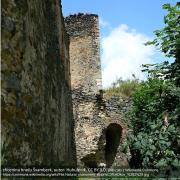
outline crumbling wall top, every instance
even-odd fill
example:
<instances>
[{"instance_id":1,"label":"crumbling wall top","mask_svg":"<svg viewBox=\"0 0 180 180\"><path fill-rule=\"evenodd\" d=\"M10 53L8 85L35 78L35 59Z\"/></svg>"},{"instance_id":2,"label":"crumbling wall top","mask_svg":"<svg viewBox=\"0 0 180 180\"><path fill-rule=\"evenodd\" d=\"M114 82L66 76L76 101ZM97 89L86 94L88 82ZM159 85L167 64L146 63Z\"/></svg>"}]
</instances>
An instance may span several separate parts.
<instances>
[{"instance_id":1,"label":"crumbling wall top","mask_svg":"<svg viewBox=\"0 0 180 180\"><path fill-rule=\"evenodd\" d=\"M95 36L99 36L98 15L94 14L82 13L76 13L78 14L70 15L66 17L65 18L66 29L70 37L75 36L79 36L90 35L94 34Z\"/></svg>"}]
</instances>

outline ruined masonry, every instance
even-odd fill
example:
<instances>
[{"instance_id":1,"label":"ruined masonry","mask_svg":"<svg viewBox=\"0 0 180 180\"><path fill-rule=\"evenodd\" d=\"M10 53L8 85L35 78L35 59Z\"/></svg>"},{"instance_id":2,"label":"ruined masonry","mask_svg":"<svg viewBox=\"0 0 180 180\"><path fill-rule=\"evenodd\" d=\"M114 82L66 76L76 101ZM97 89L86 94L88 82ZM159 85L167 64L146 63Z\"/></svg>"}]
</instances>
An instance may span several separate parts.
<instances>
[{"instance_id":1,"label":"ruined masonry","mask_svg":"<svg viewBox=\"0 0 180 180\"><path fill-rule=\"evenodd\" d=\"M88 94L97 94L100 88L101 90L102 88L101 75L101 68L99 52L100 51L99 44L99 33L98 16L93 14L89 15L79 14L77 15L72 15L68 17L65 18L66 28L67 31L70 37L70 59L71 63L70 65L72 90L78 91L81 92Z\"/></svg>"},{"instance_id":2,"label":"ruined masonry","mask_svg":"<svg viewBox=\"0 0 180 180\"><path fill-rule=\"evenodd\" d=\"M2 108L1 129L2 127L1 140L2 153L1 159L2 166L42 166L42 165L55 167L66 166L76 167L76 158L74 138L74 129L72 105L71 92L70 69L69 64L69 41L65 29L59 0L44 1L12 0L2 0L2 77L2 90L1 94Z\"/></svg>"},{"instance_id":3,"label":"ruined masonry","mask_svg":"<svg viewBox=\"0 0 180 180\"><path fill-rule=\"evenodd\" d=\"M71 167L81 166L90 167L97 167L103 164L107 167L116 166L128 167L128 161L127 156L120 151L120 144L125 140L127 132L127 127L123 120L123 116L129 105L129 100L117 97L109 97L103 95L101 77L99 37L99 27L98 16L94 14L76 14L65 18L65 25L61 10L61 5L59 0L44 1L12 0L2 0L2 56L1 77L2 81L1 98L2 111L1 124L1 158L2 166L41 166L62 167L66 166Z\"/></svg>"},{"instance_id":4,"label":"ruined masonry","mask_svg":"<svg viewBox=\"0 0 180 180\"><path fill-rule=\"evenodd\" d=\"M100 54L99 25L98 16L94 14L88 14L78 13L80 14L71 15L65 18L65 24L67 32L69 35L70 45L69 49L70 55L70 64L71 80L73 104L73 109L75 124L75 136L77 156L77 162L78 166L93 167L100 167L103 163L106 167L117 166L128 167L128 161L127 156L120 151L120 144L125 140L127 133L127 127L123 120L124 113L129 107L129 100L117 97L107 97L103 94L101 76Z\"/></svg>"}]
</instances>

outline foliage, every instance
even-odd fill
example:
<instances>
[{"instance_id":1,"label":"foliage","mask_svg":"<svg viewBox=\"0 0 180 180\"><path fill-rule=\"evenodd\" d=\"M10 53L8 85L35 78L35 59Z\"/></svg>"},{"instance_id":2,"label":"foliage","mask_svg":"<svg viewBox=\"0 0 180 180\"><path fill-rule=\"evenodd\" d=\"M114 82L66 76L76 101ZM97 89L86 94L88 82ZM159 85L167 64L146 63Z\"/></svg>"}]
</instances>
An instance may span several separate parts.
<instances>
[{"instance_id":1,"label":"foliage","mask_svg":"<svg viewBox=\"0 0 180 180\"><path fill-rule=\"evenodd\" d=\"M177 3L174 7L169 4L165 4L163 8L168 10L168 14L164 18L165 27L163 29L155 31L156 37L153 41L146 43L149 44L153 44L159 48L167 57L171 57L175 59L174 63L170 64L167 61L159 64L149 64L143 65L143 71L148 72L148 80L140 85L133 94L133 104L132 109L129 115L130 119L130 125L133 131L128 138L128 142L132 156L131 162L131 166L137 168L156 168L163 169L166 167L171 167L172 169L176 169L180 168L180 85L180 21L180 10L179 12L180 3Z\"/></svg>"},{"instance_id":2,"label":"foliage","mask_svg":"<svg viewBox=\"0 0 180 180\"><path fill-rule=\"evenodd\" d=\"M156 38L152 41L146 43L146 45L152 45L152 44L156 46L160 49L160 51L164 53L167 57L171 57L175 59L175 62L167 66L167 63L164 64L165 66L166 71L164 71L164 77L169 79L169 78L175 81L176 83L176 85L180 85L180 4L179 2L174 6L169 5L171 4L164 4L163 7L165 9L169 12L167 14L164 18L165 27L163 29L155 31ZM157 63L155 69L157 70ZM161 65L161 69L162 71L162 67Z\"/></svg>"},{"instance_id":3,"label":"foliage","mask_svg":"<svg viewBox=\"0 0 180 180\"><path fill-rule=\"evenodd\" d=\"M142 72L147 72L148 74L148 78L155 78L164 79L164 80L168 79L169 75L170 75L169 68L169 62L167 61L163 61L165 62L154 64L143 64L142 67L143 67Z\"/></svg>"},{"instance_id":4,"label":"foliage","mask_svg":"<svg viewBox=\"0 0 180 180\"><path fill-rule=\"evenodd\" d=\"M180 164L180 106L180 88L175 86L172 82L168 81L169 82L158 79L150 79L141 85L136 92L133 97L133 107L131 113L130 112L131 127L134 133L129 136L128 140L132 155L133 156L132 161L136 161L136 164L133 164L134 167L153 168L155 167L160 168L167 166L179 168Z\"/></svg>"},{"instance_id":5,"label":"foliage","mask_svg":"<svg viewBox=\"0 0 180 180\"><path fill-rule=\"evenodd\" d=\"M124 80L123 80L120 78L114 82L111 87L105 90L105 91L107 94L108 95L112 95L123 96L128 97L132 96L134 92L138 87L140 85L140 81L139 80L135 78L131 80L132 79Z\"/></svg>"},{"instance_id":6,"label":"foliage","mask_svg":"<svg viewBox=\"0 0 180 180\"><path fill-rule=\"evenodd\" d=\"M154 31L156 36L156 37L153 41L146 43L148 44L152 44L156 46L167 56L176 58L177 51L179 51L180 39L180 11L179 6L180 8L180 3L178 3L174 6L169 5L171 4L165 4L163 5L163 9L165 9L169 12L168 13L164 18L165 27L163 29Z\"/></svg>"}]
</instances>

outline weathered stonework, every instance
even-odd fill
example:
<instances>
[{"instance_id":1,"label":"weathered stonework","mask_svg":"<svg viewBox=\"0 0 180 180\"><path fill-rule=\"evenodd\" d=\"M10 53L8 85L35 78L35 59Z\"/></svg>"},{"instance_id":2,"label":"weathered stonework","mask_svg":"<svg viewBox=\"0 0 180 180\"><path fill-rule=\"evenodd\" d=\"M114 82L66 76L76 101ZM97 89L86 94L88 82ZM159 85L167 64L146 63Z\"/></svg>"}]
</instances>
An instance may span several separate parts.
<instances>
[{"instance_id":1,"label":"weathered stonework","mask_svg":"<svg viewBox=\"0 0 180 180\"><path fill-rule=\"evenodd\" d=\"M100 55L99 50L99 31L98 16L94 14L84 14L80 13L75 15L71 15L65 18L66 30L70 37L70 66L72 82L73 109L75 122L75 135L77 155L77 160L78 166L95 167L102 166L100 165L105 163L106 167L117 166L127 167L128 165L127 156L120 151L120 144L125 140L127 133L127 127L123 120L123 108L126 109L124 99L121 106L117 106L117 101L103 97L101 77Z\"/></svg>"},{"instance_id":2,"label":"weathered stonework","mask_svg":"<svg viewBox=\"0 0 180 180\"><path fill-rule=\"evenodd\" d=\"M72 89L80 92L84 92L90 94L94 94L98 93L99 89L102 89L101 75L101 71L99 49L100 44L99 43L99 33L98 16L93 14L82 14L80 13L76 15L71 15L65 18L66 29L70 37L70 47L71 75Z\"/></svg>"},{"instance_id":3,"label":"weathered stonework","mask_svg":"<svg viewBox=\"0 0 180 180\"><path fill-rule=\"evenodd\" d=\"M46 1L8 0L2 0L2 165L7 166L25 166L29 165L64 166L76 166L76 155L73 130L74 126L73 115L74 113L75 127L75 136L77 155L77 162L79 166L94 167L100 166L104 163L107 167L116 166L128 167L127 156L120 151L120 144L126 139L127 131L127 127L123 120L124 111L129 107L128 100L113 98L109 98L103 95L102 89L99 47L99 33L98 16L94 14L83 14L71 15L65 19L66 29L69 35L66 34L62 15L59 0ZM70 62L69 59L69 51L70 53Z\"/></svg>"},{"instance_id":4,"label":"weathered stonework","mask_svg":"<svg viewBox=\"0 0 180 180\"><path fill-rule=\"evenodd\" d=\"M73 130L72 105L71 98L69 60L69 42L65 32L64 27L59 0L46 1L26 0L2 0L2 94L2 118L1 122L2 134L2 165L7 166L45 165L48 166L76 166L75 143L74 145Z\"/></svg>"},{"instance_id":5,"label":"weathered stonework","mask_svg":"<svg viewBox=\"0 0 180 180\"><path fill-rule=\"evenodd\" d=\"M102 98L99 97L99 95L95 96L89 96L85 94L78 95L73 92L74 117L76 122L75 131L77 154L78 166L97 167L101 164L106 164L106 167L117 166L128 167L128 156L121 152L120 145L125 142L128 131L128 127L124 121L125 119L124 115L128 110L131 103L129 99L117 97L106 97L106 95Z\"/></svg>"}]
</instances>

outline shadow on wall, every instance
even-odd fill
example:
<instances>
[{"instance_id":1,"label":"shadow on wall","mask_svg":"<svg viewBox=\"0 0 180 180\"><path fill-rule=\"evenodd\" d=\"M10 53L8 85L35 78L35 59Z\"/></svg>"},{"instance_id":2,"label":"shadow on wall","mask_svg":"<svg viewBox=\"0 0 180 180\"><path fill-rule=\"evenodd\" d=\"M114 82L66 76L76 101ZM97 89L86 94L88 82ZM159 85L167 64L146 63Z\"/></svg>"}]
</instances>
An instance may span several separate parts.
<instances>
[{"instance_id":1,"label":"shadow on wall","mask_svg":"<svg viewBox=\"0 0 180 180\"><path fill-rule=\"evenodd\" d=\"M111 123L107 128L103 130L98 142L98 148L95 153L92 153L87 155L80 160L85 164L86 167L92 168L96 168L101 166L102 165L106 166L107 167L111 167L115 159L122 135L122 128L119 124L115 123Z\"/></svg>"}]
</instances>

